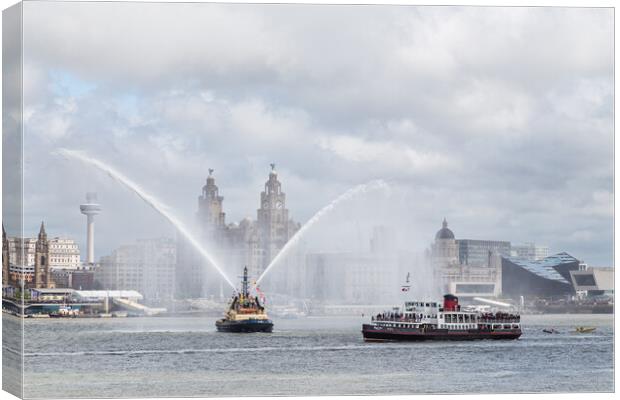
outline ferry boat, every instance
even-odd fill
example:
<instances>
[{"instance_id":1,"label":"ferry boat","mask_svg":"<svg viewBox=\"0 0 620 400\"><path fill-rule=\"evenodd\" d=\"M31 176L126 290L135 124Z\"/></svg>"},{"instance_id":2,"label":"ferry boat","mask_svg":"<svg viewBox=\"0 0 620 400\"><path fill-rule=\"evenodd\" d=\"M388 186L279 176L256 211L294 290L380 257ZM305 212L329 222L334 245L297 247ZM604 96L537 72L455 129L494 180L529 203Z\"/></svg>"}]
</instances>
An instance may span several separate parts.
<instances>
[{"instance_id":1,"label":"ferry boat","mask_svg":"<svg viewBox=\"0 0 620 400\"><path fill-rule=\"evenodd\" d=\"M495 313L487 312L462 310L457 297L448 293L444 298L443 303L410 301L405 303L403 309L396 307L391 311L373 316L370 323L364 324L362 328L363 337L365 341L410 341L433 340L465 340L488 339L518 339L522 334L519 315L500 312Z\"/></svg>"},{"instance_id":2,"label":"ferry boat","mask_svg":"<svg viewBox=\"0 0 620 400\"><path fill-rule=\"evenodd\" d=\"M233 297L224 318L216 321L216 327L218 331L225 332L272 332L273 328L273 322L269 319L264 307L257 296L250 297L247 266L244 270L241 293L236 293Z\"/></svg>"}]
</instances>

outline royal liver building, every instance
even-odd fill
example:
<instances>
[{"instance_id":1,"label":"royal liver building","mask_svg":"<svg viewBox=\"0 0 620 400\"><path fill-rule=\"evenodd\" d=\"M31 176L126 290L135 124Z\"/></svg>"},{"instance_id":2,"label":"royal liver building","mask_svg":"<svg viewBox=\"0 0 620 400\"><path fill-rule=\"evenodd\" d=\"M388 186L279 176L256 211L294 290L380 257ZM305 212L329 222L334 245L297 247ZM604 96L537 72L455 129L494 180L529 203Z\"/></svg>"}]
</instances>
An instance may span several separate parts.
<instances>
[{"instance_id":1,"label":"royal liver building","mask_svg":"<svg viewBox=\"0 0 620 400\"><path fill-rule=\"evenodd\" d=\"M201 240L228 273L234 281L246 265L251 279L255 280L265 269L273 258L301 226L289 218L289 211L286 207L286 196L282 189L274 164L271 164L271 171L262 191L256 220L247 218L237 223L227 223L223 205L224 198L220 193L211 169L198 200L198 209L196 216ZM179 256L177 268L177 297L184 298L219 296L223 288L223 280L213 269L206 266L204 260L185 242L179 237Z\"/></svg>"}]
</instances>

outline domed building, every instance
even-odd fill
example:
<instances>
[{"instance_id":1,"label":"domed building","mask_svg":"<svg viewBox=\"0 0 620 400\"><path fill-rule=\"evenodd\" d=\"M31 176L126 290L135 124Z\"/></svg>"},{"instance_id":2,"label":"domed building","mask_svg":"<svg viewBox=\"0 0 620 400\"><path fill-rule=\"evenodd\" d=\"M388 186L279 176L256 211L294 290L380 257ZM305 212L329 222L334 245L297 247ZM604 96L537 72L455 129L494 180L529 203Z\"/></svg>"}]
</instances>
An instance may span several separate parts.
<instances>
[{"instance_id":1,"label":"domed building","mask_svg":"<svg viewBox=\"0 0 620 400\"><path fill-rule=\"evenodd\" d=\"M448 227L448 221L444 218L441 229L435 234L435 241L431 246L431 263L434 269L439 268L447 267L459 264L459 247L454 234Z\"/></svg>"},{"instance_id":2,"label":"domed building","mask_svg":"<svg viewBox=\"0 0 620 400\"><path fill-rule=\"evenodd\" d=\"M454 233L448 228L448 224L445 218L444 219L442 223L442 228L436 233L435 238L436 239L455 239Z\"/></svg>"},{"instance_id":3,"label":"domed building","mask_svg":"<svg viewBox=\"0 0 620 400\"><path fill-rule=\"evenodd\" d=\"M434 274L437 283L441 283L442 289L446 292L454 294L464 299L479 296L497 296L501 291L501 267L500 256L510 254L510 242L487 240L456 239L452 230L448 228L448 221L444 218L441 229L436 232L434 241L431 245L430 254L430 261Z\"/></svg>"}]
</instances>

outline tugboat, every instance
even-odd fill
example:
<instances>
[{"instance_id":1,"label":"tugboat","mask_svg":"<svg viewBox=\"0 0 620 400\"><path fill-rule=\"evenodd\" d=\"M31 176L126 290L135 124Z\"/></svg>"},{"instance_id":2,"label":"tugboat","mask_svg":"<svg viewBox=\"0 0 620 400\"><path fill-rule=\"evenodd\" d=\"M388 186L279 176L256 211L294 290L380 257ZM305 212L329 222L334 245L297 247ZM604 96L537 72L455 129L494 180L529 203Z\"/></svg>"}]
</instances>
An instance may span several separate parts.
<instances>
[{"instance_id":1,"label":"tugboat","mask_svg":"<svg viewBox=\"0 0 620 400\"><path fill-rule=\"evenodd\" d=\"M402 311L398 306L391 311L382 313L372 317L371 322L363 325L362 330L364 341L411 341L434 340L465 340L488 339L517 339L522 335L519 315L500 312L495 313L475 311L465 311L461 309L456 296L447 293L444 297L443 305L436 302L418 302L414 301L406 302Z\"/></svg>"},{"instance_id":2,"label":"tugboat","mask_svg":"<svg viewBox=\"0 0 620 400\"><path fill-rule=\"evenodd\" d=\"M264 307L260 302L258 296L250 297L247 266L244 269L241 293L234 294L228 309L223 318L216 321L216 327L219 332L272 332L273 328L273 323L268 317Z\"/></svg>"}]
</instances>

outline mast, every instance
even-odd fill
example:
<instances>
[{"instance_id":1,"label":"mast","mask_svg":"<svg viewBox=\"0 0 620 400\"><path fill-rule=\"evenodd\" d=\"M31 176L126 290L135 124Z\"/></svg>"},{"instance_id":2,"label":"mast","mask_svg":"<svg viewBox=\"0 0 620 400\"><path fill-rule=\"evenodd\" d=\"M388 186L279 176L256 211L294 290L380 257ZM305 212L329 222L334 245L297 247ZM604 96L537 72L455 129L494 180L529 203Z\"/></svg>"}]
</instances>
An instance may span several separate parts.
<instances>
[{"instance_id":1,"label":"mast","mask_svg":"<svg viewBox=\"0 0 620 400\"><path fill-rule=\"evenodd\" d=\"M244 298L249 298L249 288L248 275L248 271L247 266L244 267L243 280L242 292Z\"/></svg>"}]
</instances>

